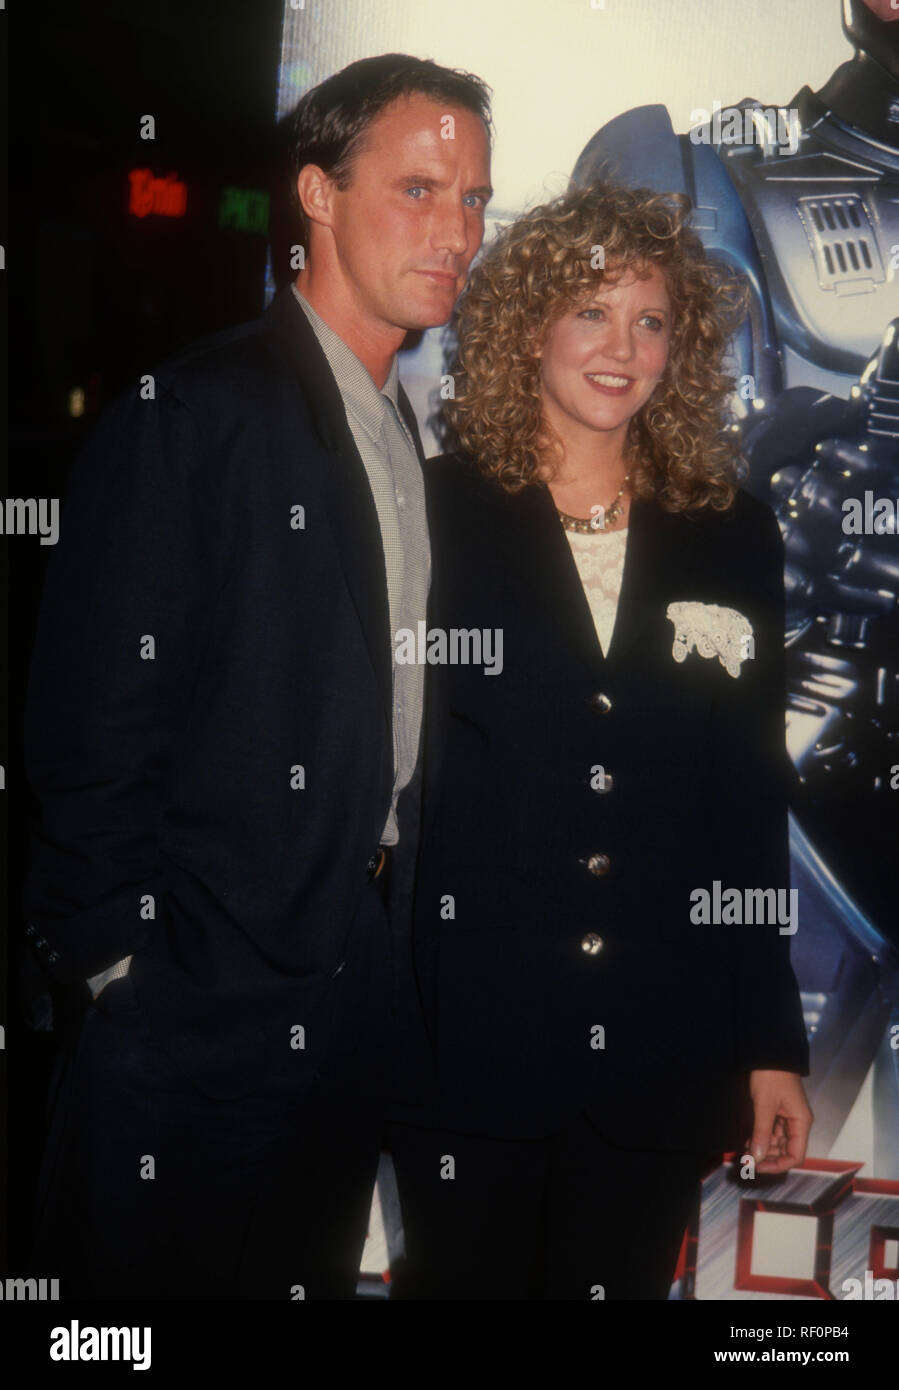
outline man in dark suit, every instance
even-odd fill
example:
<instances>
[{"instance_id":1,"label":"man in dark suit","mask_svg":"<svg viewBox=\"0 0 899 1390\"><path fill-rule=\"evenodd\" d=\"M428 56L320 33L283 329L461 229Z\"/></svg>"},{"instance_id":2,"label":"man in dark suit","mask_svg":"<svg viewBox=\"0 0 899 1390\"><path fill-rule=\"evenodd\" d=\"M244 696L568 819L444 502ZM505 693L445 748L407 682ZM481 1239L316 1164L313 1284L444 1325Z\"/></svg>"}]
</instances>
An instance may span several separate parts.
<instances>
[{"instance_id":1,"label":"man in dark suit","mask_svg":"<svg viewBox=\"0 0 899 1390\"><path fill-rule=\"evenodd\" d=\"M57 1065L39 1197L35 1264L61 1276L63 1296L347 1298L353 1296L392 1077L393 1028L405 946L402 912L386 912L390 858L415 853L416 817L398 804L413 782L422 717L422 669L392 662L392 632L425 616L430 564L416 420L397 380L395 355L406 333L446 322L482 238L489 183L489 102L479 79L397 54L356 62L303 97L293 123L297 195L305 222L305 267L258 321L203 341L156 369L106 411L72 473L58 548L48 569L25 716L27 769L40 809L25 894L30 940L75 1013Z\"/></svg>"}]
</instances>

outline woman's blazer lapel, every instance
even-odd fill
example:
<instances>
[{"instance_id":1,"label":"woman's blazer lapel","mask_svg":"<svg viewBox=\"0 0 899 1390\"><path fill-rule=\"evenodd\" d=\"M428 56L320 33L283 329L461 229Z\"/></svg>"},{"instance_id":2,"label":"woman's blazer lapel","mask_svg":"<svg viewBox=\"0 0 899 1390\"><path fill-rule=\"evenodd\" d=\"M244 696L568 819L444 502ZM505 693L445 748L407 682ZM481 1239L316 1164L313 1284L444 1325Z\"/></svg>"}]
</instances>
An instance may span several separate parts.
<instances>
[{"instance_id":1,"label":"woman's blazer lapel","mask_svg":"<svg viewBox=\"0 0 899 1390\"><path fill-rule=\"evenodd\" d=\"M667 641L666 610L671 599L689 596L698 547L685 543L684 527L690 523L651 500L635 499L631 505L625 562L614 631L608 654L604 656L573 555L548 488L534 484L515 494L491 500L490 544L504 550L503 564L515 574L514 601L507 638L529 624L536 640L530 646L535 680L545 676L567 683L581 679L597 692L616 678L639 679L638 670L661 641ZM437 545L428 625L455 620L445 594L453 588L453 576L443 572L456 564L479 568L479 550L469 548L464 508L438 507L433 488L426 489L431 534L446 539L449 514L451 543ZM427 669L426 685L424 817L429 821L437 803L449 719L451 670L438 666Z\"/></svg>"},{"instance_id":2,"label":"woman's blazer lapel","mask_svg":"<svg viewBox=\"0 0 899 1390\"><path fill-rule=\"evenodd\" d=\"M520 511L532 539L527 569L532 594L545 596L555 619L556 639L568 657L562 661L574 670L578 665L597 678L631 665L658 626L672 598L687 592L695 565L696 549L683 544L683 518L665 511L656 501L637 498L631 502L623 575L612 639L606 655L602 652L589 604L568 539L559 521L550 491L536 484L510 500ZM603 537L596 537L596 545L602 545Z\"/></svg>"}]
</instances>

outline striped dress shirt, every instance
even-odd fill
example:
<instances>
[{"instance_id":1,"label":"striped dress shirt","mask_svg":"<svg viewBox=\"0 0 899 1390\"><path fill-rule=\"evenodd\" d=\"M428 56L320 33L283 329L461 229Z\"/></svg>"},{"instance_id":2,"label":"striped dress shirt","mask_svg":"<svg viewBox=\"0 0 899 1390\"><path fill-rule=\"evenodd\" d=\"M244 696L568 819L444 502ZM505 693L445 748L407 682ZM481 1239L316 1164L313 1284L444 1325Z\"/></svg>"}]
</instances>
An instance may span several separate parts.
<instances>
[{"instance_id":1,"label":"striped dress shirt","mask_svg":"<svg viewBox=\"0 0 899 1390\"><path fill-rule=\"evenodd\" d=\"M415 444L398 407L399 375L395 356L383 389L379 391L364 365L313 309L294 285L294 294L306 314L332 370L345 407L347 420L367 474L379 522L384 554L392 644L394 777L392 800L381 838L382 845L398 843L396 808L399 795L412 778L418 757L423 711L424 667L417 663L396 663L396 634L401 628L417 632L417 622L426 620L430 575L430 550L422 473Z\"/></svg>"}]
</instances>

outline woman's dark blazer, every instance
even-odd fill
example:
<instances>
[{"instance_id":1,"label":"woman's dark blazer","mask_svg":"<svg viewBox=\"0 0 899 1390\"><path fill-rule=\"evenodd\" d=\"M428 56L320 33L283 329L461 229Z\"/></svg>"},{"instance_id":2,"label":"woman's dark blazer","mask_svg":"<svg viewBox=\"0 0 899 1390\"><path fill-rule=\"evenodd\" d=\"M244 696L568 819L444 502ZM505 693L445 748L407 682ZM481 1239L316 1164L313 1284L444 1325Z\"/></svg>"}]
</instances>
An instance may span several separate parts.
<instances>
[{"instance_id":1,"label":"woman's dark blazer","mask_svg":"<svg viewBox=\"0 0 899 1390\"><path fill-rule=\"evenodd\" d=\"M699 925L691 922L691 890L789 888L787 804L790 772L784 744L783 573L781 537L772 511L741 489L730 511L672 515L655 502L633 501L622 588L611 647L604 658L572 555L548 490L537 484L509 496L460 455L429 461L426 479L433 571L429 628L502 630L502 672L461 664L428 666L430 717L425 757L424 835L415 912L419 982L438 1059L439 1093L429 1119L467 1132L522 1137L547 1134L581 1106L614 1143L697 1150L746 1141L734 1131L734 1098L752 1067L809 1073L799 993L789 960L789 936L773 925ZM686 600L735 608L752 623L755 649L736 677L696 650L676 662L668 604Z\"/></svg>"}]
</instances>

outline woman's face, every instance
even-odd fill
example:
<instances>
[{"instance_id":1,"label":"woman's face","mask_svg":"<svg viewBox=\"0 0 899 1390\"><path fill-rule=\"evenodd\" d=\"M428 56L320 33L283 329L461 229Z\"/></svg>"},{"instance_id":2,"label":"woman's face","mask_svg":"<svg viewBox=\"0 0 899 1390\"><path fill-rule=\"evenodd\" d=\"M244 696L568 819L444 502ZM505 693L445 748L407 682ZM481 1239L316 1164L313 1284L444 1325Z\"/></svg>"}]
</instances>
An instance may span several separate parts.
<instances>
[{"instance_id":1,"label":"woman's face","mask_svg":"<svg viewBox=\"0 0 899 1390\"><path fill-rule=\"evenodd\" d=\"M648 401L664 370L667 360L671 329L671 309L664 274L654 265L646 279L640 279L630 267L601 285L589 306L570 310L550 327L541 352L541 392L544 417L565 444L577 442L582 445L591 434L612 432L624 437L629 419Z\"/></svg>"}]
</instances>

